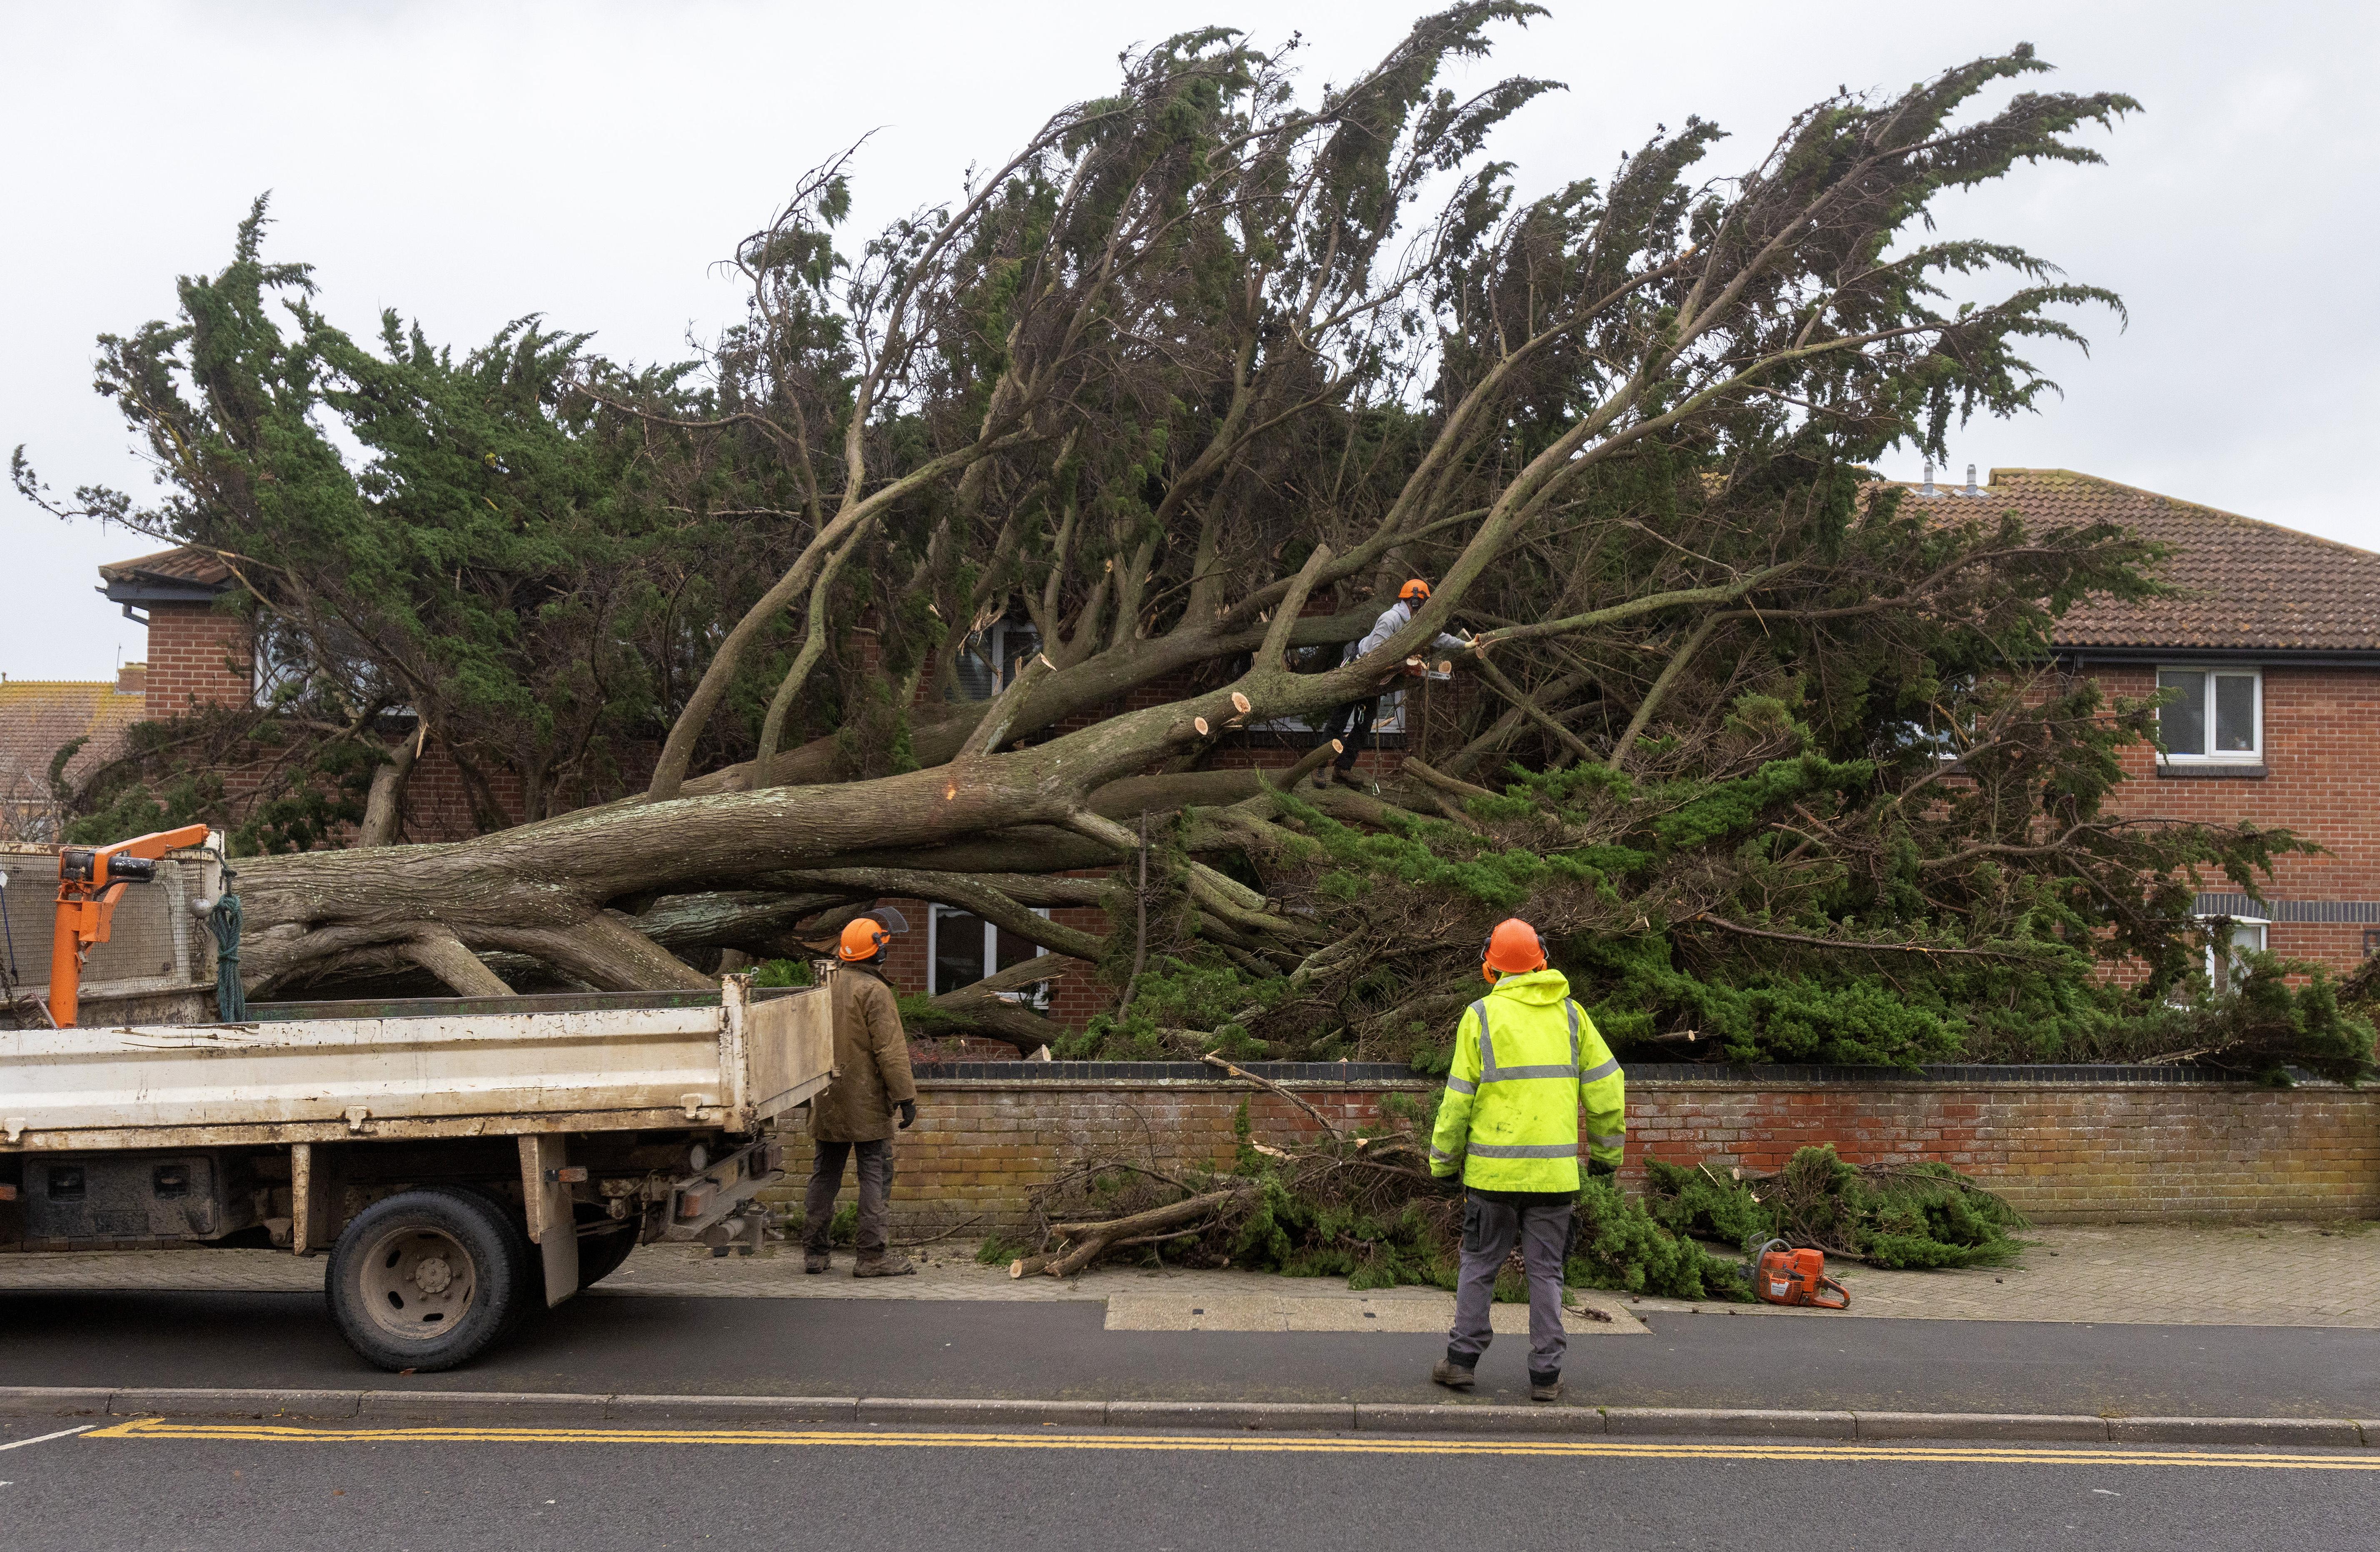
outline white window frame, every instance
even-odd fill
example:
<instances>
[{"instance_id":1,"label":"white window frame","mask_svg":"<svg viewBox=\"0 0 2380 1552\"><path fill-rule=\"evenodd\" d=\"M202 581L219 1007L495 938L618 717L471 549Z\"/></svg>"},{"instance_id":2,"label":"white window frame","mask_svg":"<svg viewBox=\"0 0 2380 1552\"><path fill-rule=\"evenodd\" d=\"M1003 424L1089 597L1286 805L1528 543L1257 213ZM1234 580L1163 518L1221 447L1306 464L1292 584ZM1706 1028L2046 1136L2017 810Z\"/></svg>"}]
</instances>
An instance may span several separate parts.
<instances>
[{"instance_id":1,"label":"white window frame","mask_svg":"<svg viewBox=\"0 0 2380 1552\"><path fill-rule=\"evenodd\" d=\"M929 997L961 988L939 986L939 943L943 915L977 915L964 908L937 904L928 907L927 988ZM978 917L983 930L982 956L985 965L997 967L998 925L987 919ZM998 994L1002 999L1037 1008L1047 1007L1047 984L1038 996L1031 989ZM1050 951L1044 945L1034 945L1036 958L1045 957ZM1051 915L1049 908L1033 908L1034 913L1047 920Z\"/></svg>"},{"instance_id":2,"label":"white window frame","mask_svg":"<svg viewBox=\"0 0 2380 1552\"><path fill-rule=\"evenodd\" d=\"M2166 673L2201 673L2204 678L2201 710L2206 750L2193 753L2168 752L2163 745L2161 707L2158 760L2168 764L2261 764L2264 759L2264 691L2261 667L2252 664L2182 663L2158 665L2155 670L2159 681ZM2218 751L2212 747L2216 740L2216 684L2217 677L2249 677L2253 682L2253 704L2252 723L2252 749L2245 751ZM2161 694L2164 689L2160 681L2156 688Z\"/></svg>"},{"instance_id":3,"label":"white window frame","mask_svg":"<svg viewBox=\"0 0 2380 1552\"><path fill-rule=\"evenodd\" d=\"M2243 950L2250 952L2269 952L2269 918L2231 917L2231 939L2223 947L2210 944L2205 951L2204 969L2208 985L2219 994L2238 990L2240 972L2238 956ZM2239 938L2244 930L2252 930L2256 941L2252 945L2242 945ZM2227 963L2218 971L2218 950ZM2211 922L2216 919L2201 917L2202 922Z\"/></svg>"},{"instance_id":4,"label":"white window frame","mask_svg":"<svg viewBox=\"0 0 2380 1552\"><path fill-rule=\"evenodd\" d=\"M1009 642L1012 631L1032 640L1032 651L1038 653L1044 649L1031 619L1010 616L1002 617L971 635L966 647L972 648L979 645L991 671L993 682L991 693L983 700L993 700L1013 682L1016 666L1010 663Z\"/></svg>"}]
</instances>

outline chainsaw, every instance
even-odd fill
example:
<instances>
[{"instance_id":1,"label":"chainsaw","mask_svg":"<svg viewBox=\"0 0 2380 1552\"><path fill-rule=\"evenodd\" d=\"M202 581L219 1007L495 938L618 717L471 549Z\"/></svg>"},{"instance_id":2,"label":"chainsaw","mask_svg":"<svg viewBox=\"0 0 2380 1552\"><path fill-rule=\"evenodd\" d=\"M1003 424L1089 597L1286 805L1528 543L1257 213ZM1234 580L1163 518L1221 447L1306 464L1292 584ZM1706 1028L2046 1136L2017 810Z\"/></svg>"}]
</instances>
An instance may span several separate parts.
<instances>
[{"instance_id":1,"label":"chainsaw","mask_svg":"<svg viewBox=\"0 0 2380 1552\"><path fill-rule=\"evenodd\" d=\"M1812 1249L1792 1250L1783 1240L1770 1240L1754 1253L1754 1291L1759 1300L1776 1304L1846 1310L1850 1302L1849 1292L1837 1281L1826 1276L1824 1253Z\"/></svg>"}]
</instances>

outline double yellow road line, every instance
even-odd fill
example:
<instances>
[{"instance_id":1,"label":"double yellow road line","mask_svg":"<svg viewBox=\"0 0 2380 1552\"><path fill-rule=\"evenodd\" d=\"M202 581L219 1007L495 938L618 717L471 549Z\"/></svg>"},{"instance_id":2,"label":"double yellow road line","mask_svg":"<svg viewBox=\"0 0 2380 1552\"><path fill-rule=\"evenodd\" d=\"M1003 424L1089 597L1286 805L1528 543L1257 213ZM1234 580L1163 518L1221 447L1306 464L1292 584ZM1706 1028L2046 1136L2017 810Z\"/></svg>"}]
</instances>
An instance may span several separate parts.
<instances>
[{"instance_id":1,"label":"double yellow road line","mask_svg":"<svg viewBox=\"0 0 2380 1552\"><path fill-rule=\"evenodd\" d=\"M2326 1453L2007 1446L1672 1442L1654 1439L1476 1439L1461 1437L1161 1435L1030 1432L897 1431L425 1426L373 1427L308 1426L243 1422L202 1424L142 1417L83 1434L82 1439L276 1443L432 1443L493 1445L654 1445L759 1446L786 1448L892 1448L1370 1456L1478 1456L1564 1459L2091 1466L2164 1466L2380 1472L2380 1452Z\"/></svg>"}]
</instances>

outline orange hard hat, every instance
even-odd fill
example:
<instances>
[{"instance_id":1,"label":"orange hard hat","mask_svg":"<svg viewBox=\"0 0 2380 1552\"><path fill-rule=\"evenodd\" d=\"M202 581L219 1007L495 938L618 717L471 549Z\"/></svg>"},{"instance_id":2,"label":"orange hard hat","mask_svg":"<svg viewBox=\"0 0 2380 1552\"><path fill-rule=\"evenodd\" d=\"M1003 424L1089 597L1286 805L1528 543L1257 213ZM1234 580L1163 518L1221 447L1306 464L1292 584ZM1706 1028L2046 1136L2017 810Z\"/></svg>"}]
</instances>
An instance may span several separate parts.
<instances>
[{"instance_id":1,"label":"orange hard hat","mask_svg":"<svg viewBox=\"0 0 2380 1552\"><path fill-rule=\"evenodd\" d=\"M1401 589L1398 597L1402 601L1427 600L1430 595L1431 588L1425 580L1414 579L1407 581Z\"/></svg>"},{"instance_id":2,"label":"orange hard hat","mask_svg":"<svg viewBox=\"0 0 2380 1552\"><path fill-rule=\"evenodd\" d=\"M1530 923L1513 917L1498 923L1482 946L1483 978L1492 982L1499 973L1521 973L1547 968L1548 960L1540 936Z\"/></svg>"},{"instance_id":3,"label":"orange hard hat","mask_svg":"<svg viewBox=\"0 0 2380 1552\"><path fill-rule=\"evenodd\" d=\"M891 934L882 923L872 917L863 916L852 921L842 929L837 952L842 960L854 962L872 959L889 945Z\"/></svg>"}]
</instances>

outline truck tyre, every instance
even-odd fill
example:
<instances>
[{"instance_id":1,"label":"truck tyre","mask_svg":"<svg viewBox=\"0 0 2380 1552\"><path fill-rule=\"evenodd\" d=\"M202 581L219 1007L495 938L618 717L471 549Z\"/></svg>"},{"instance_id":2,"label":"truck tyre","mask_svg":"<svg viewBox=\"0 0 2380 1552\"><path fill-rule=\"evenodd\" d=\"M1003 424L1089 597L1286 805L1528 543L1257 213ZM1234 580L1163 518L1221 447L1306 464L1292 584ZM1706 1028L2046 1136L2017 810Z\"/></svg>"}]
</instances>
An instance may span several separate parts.
<instances>
[{"instance_id":1,"label":"truck tyre","mask_svg":"<svg viewBox=\"0 0 2380 1552\"><path fill-rule=\"evenodd\" d=\"M539 1249L528 1238L525 1219L520 1209L480 1184L459 1184L440 1188L468 1195L490 1214L493 1221L501 1225L513 1267L513 1285L520 1290L506 1318L506 1332L519 1328L545 1311L542 1263Z\"/></svg>"},{"instance_id":2,"label":"truck tyre","mask_svg":"<svg viewBox=\"0 0 2380 1552\"><path fill-rule=\"evenodd\" d=\"M642 1225L641 1216L613 1221L601 1205L577 1203L579 1288L589 1288L621 1266L638 1244Z\"/></svg>"},{"instance_id":3,"label":"truck tyre","mask_svg":"<svg viewBox=\"0 0 2380 1552\"><path fill-rule=\"evenodd\" d=\"M472 1191L451 1188L424 1188L399 1192L372 1204L349 1223L334 1246L326 1277L326 1297L342 1336L361 1357L385 1370L440 1371L467 1363L502 1333L528 1291L514 1240L521 1237L492 1203Z\"/></svg>"}]
</instances>

